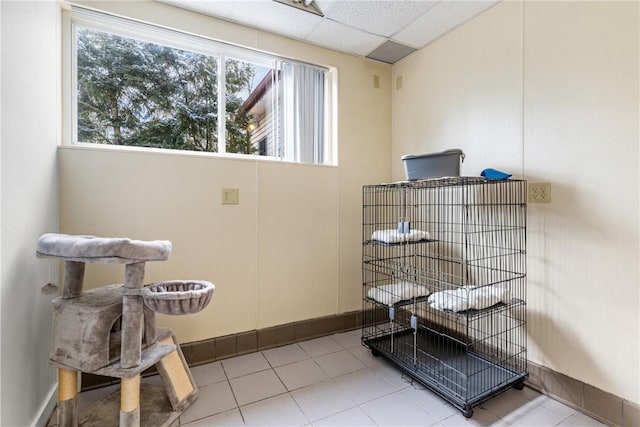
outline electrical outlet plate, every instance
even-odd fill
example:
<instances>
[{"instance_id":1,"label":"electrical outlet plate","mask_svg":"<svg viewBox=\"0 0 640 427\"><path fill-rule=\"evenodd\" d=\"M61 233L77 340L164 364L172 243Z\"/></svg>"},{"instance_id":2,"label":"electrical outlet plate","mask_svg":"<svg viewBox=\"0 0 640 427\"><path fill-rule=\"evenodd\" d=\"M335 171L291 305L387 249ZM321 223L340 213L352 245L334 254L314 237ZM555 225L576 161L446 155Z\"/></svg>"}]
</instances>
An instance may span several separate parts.
<instances>
[{"instance_id":1,"label":"electrical outlet plate","mask_svg":"<svg viewBox=\"0 0 640 427\"><path fill-rule=\"evenodd\" d=\"M528 183L528 199L529 203L551 203L551 183Z\"/></svg>"},{"instance_id":2,"label":"electrical outlet plate","mask_svg":"<svg viewBox=\"0 0 640 427\"><path fill-rule=\"evenodd\" d=\"M222 204L225 205L238 205L239 203L239 189L237 188L226 188L222 189Z\"/></svg>"}]
</instances>

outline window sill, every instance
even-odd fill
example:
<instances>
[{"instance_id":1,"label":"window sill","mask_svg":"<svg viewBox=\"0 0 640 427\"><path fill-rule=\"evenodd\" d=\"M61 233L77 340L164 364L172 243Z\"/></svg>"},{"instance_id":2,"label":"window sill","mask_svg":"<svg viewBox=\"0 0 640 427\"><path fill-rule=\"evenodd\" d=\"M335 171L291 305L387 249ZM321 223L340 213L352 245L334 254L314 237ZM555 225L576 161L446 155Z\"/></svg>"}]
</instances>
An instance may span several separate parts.
<instances>
[{"instance_id":1,"label":"window sill","mask_svg":"<svg viewBox=\"0 0 640 427\"><path fill-rule=\"evenodd\" d=\"M200 152L193 151L142 147L128 146L119 146L103 144L79 143L73 144L64 144L59 146L58 149L63 150L76 150L118 152L126 152L143 155L154 156L167 156L190 157L235 160L257 162L267 162L319 167L337 167L337 164L321 164L294 162L280 159L273 157L248 154L224 153Z\"/></svg>"}]
</instances>

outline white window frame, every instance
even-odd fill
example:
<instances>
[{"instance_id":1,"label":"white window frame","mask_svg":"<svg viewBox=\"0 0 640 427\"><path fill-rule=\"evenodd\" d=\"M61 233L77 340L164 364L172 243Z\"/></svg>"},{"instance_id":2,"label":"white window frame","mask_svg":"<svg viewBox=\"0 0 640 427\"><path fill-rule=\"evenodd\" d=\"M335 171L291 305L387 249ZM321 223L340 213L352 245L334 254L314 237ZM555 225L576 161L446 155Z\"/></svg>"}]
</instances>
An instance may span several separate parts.
<instances>
[{"instance_id":1,"label":"white window frame","mask_svg":"<svg viewBox=\"0 0 640 427\"><path fill-rule=\"evenodd\" d=\"M224 69L227 58L250 62L274 69L277 60L296 62L326 70L325 86L326 94L324 125L325 137L324 147L325 161L317 165L337 165L337 130L335 125L337 113L337 73L335 69L315 64L310 64L221 42L202 36L189 34L177 29L167 28L73 6L70 10L64 10L62 14L62 90L63 112L62 145L93 147L100 144L85 143L78 140L77 120L78 116L77 103L77 68L76 29L80 27L104 32L179 49L192 51L217 58L219 74L218 87L218 152L205 152L131 146L105 145L110 149L121 150L144 150L168 153L176 152L203 155L271 160L284 160L280 157L250 154L226 153L226 86ZM272 138L278 138L276 124L271 131Z\"/></svg>"}]
</instances>

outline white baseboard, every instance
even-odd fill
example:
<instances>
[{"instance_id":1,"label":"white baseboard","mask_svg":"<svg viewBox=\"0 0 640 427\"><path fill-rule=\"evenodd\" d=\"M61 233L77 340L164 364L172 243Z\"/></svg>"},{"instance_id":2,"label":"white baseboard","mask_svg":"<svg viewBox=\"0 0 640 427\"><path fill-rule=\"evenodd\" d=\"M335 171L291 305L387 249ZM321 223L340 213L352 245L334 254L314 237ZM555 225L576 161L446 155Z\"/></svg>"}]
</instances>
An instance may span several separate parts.
<instances>
[{"instance_id":1,"label":"white baseboard","mask_svg":"<svg viewBox=\"0 0 640 427\"><path fill-rule=\"evenodd\" d=\"M48 421L56 405L57 401L57 393L58 387L56 382L48 394L45 400L42 404L30 425L32 427L46 427Z\"/></svg>"}]
</instances>

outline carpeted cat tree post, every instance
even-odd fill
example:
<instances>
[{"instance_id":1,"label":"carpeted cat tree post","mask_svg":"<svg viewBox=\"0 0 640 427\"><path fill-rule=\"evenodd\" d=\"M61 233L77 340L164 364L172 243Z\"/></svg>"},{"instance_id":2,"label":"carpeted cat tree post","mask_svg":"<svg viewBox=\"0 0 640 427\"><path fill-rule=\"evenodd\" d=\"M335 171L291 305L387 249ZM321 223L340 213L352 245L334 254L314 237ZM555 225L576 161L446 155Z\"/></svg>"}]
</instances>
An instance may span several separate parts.
<instances>
[{"instance_id":1,"label":"carpeted cat tree post","mask_svg":"<svg viewBox=\"0 0 640 427\"><path fill-rule=\"evenodd\" d=\"M197 395L197 388L181 350L172 331L155 327L155 312L176 315L195 313L203 309L210 302L215 285L204 281L175 281L159 282L143 286L145 262L168 260L172 244L168 241L141 241L119 238L102 238L91 236L74 236L59 234L44 234L38 241L37 256L62 259L65 263L62 295L54 300L53 322L50 363L58 368L58 426L84 426L111 424L100 416L111 417L108 411L95 410L80 420L76 406L77 386L77 372L83 372L121 378L119 427L139 427L141 420L140 373L155 364L162 379L165 392L171 407L167 412L150 408L146 425L161 426L171 422L194 401ZM85 263L113 263L125 265L124 284L105 286L83 292ZM162 401L155 398L149 398L149 402Z\"/></svg>"}]
</instances>

